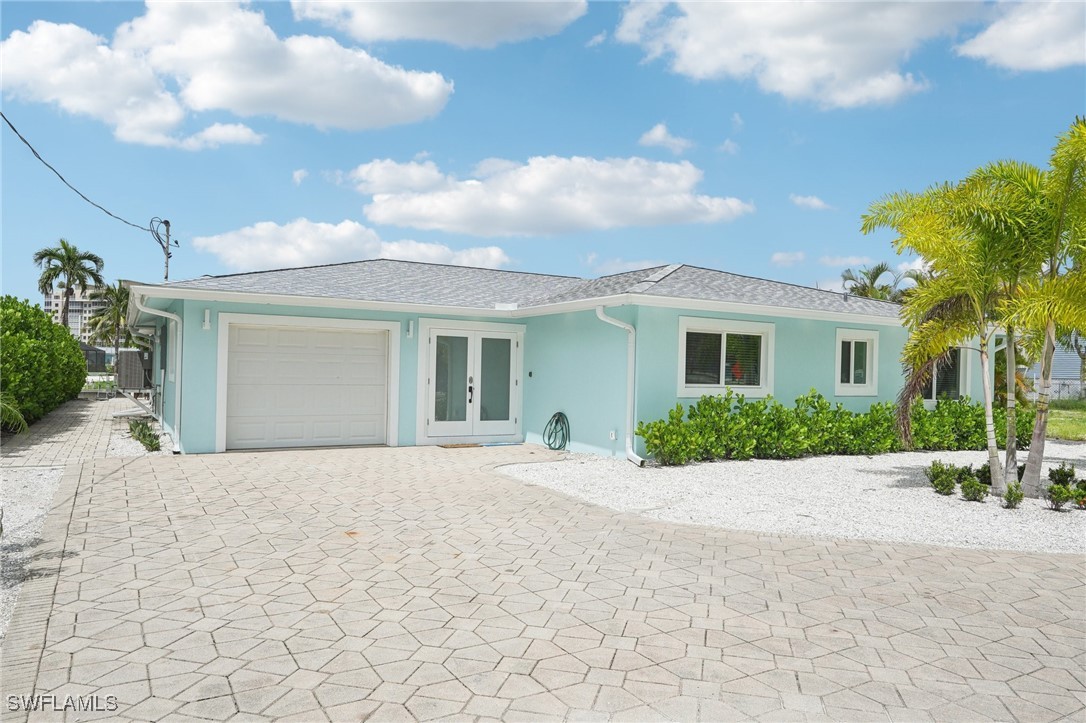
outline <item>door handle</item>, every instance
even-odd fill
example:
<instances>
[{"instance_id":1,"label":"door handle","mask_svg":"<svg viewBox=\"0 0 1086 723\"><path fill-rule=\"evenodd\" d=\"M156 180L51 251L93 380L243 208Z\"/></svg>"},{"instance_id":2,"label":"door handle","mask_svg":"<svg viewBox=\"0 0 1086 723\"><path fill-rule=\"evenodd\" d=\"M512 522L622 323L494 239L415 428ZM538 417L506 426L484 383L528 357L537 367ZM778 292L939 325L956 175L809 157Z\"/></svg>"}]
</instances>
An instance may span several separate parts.
<instances>
[{"instance_id":1,"label":"door handle","mask_svg":"<svg viewBox=\"0 0 1086 723\"><path fill-rule=\"evenodd\" d=\"M469 396L468 401L470 405L473 401L473 385L469 384L468 389Z\"/></svg>"}]
</instances>

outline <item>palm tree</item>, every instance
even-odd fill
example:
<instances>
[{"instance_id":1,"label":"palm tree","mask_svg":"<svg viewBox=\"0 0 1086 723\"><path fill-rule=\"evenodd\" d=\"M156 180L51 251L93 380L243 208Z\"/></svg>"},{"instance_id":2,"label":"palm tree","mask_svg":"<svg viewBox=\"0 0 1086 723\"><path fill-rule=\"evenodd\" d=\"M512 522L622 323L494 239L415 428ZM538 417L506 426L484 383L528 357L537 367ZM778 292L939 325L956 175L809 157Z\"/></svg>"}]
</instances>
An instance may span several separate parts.
<instances>
[{"instance_id":1,"label":"palm tree","mask_svg":"<svg viewBox=\"0 0 1086 723\"><path fill-rule=\"evenodd\" d=\"M119 350L122 344L129 347L132 343L132 337L127 325L127 310L129 305L130 291L118 281L116 284L102 286L91 293L91 298L107 302L89 320L91 340L98 343L112 343L114 350L114 373L119 386Z\"/></svg>"},{"instance_id":2,"label":"palm tree","mask_svg":"<svg viewBox=\"0 0 1086 723\"><path fill-rule=\"evenodd\" d=\"M856 296L881 300L894 301L900 301L903 293L898 287L901 277L893 273L889 265L885 262L880 262L870 267L862 267L857 274L850 268L843 271L841 275L844 288L847 293ZM889 273L892 279L890 283L880 283L880 279Z\"/></svg>"},{"instance_id":3,"label":"palm tree","mask_svg":"<svg viewBox=\"0 0 1086 723\"><path fill-rule=\"evenodd\" d=\"M90 252L83 252L62 237L58 246L38 250L33 257L35 264L42 269L38 285L39 291L44 294L51 294L55 285L61 286L63 290L60 315L60 325L68 327L68 312L70 299L74 294L77 285L84 294L88 285L102 285L104 282L101 274L104 263L101 257Z\"/></svg>"},{"instance_id":4,"label":"palm tree","mask_svg":"<svg viewBox=\"0 0 1086 723\"><path fill-rule=\"evenodd\" d=\"M931 275L905 295L901 314L910 335L903 351L903 363L908 375L899 400L899 422L905 437L909 437L909 411L913 401L939 365L945 362L951 350L977 339L979 346L987 444L993 494L1003 494L1004 476L996 442L989 354L994 331L991 322L996 312L1000 282L999 271L1006 267L1006 249L1001 239L977 222L978 188L968 184L943 184L934 186L919 194L903 192L889 195L872 204L863 218L862 229L865 234L883 227L893 228L900 235L893 243L899 254L909 250L923 257L929 264Z\"/></svg>"},{"instance_id":5,"label":"palm tree","mask_svg":"<svg viewBox=\"0 0 1086 723\"><path fill-rule=\"evenodd\" d=\"M1026 201L1028 212L1024 221L1032 230L1031 237L1038 246L1041 258L1038 273L1024 280L1017 294L1004 302L1002 311L1008 323L1043 334L1043 341L1035 423L1023 480L1023 489L1033 496L1040 496L1040 474L1047 431L1052 364L1059 328L1086 329L1086 168L1086 118L1078 117L1058 140L1046 171L1040 173L1036 185L1027 188L1011 187Z\"/></svg>"}]
</instances>

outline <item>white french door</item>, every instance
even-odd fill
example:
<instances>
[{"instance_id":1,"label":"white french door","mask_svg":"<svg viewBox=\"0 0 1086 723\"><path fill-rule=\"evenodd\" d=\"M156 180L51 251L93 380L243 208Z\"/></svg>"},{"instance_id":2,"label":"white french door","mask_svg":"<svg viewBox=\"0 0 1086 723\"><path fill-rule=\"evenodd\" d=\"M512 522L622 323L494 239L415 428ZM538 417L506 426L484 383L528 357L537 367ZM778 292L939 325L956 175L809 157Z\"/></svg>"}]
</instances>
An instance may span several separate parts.
<instances>
[{"instance_id":1,"label":"white french door","mask_svg":"<svg viewBox=\"0 0 1086 723\"><path fill-rule=\"evenodd\" d=\"M428 339L427 412L427 437L483 437L513 435L517 434L519 401L518 356L519 337L516 332L431 328Z\"/></svg>"}]
</instances>

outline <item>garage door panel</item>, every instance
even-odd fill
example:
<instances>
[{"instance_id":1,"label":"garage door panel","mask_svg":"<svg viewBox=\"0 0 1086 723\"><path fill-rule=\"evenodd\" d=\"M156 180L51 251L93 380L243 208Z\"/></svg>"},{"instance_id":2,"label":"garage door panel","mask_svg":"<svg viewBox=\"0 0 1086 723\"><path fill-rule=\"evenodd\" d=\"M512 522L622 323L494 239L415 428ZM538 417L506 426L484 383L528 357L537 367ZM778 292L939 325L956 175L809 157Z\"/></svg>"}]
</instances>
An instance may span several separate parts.
<instances>
[{"instance_id":1,"label":"garage door panel","mask_svg":"<svg viewBox=\"0 0 1086 723\"><path fill-rule=\"evenodd\" d=\"M385 443L388 397L387 333L352 330L231 326L229 337L226 441L228 449Z\"/></svg>"}]
</instances>

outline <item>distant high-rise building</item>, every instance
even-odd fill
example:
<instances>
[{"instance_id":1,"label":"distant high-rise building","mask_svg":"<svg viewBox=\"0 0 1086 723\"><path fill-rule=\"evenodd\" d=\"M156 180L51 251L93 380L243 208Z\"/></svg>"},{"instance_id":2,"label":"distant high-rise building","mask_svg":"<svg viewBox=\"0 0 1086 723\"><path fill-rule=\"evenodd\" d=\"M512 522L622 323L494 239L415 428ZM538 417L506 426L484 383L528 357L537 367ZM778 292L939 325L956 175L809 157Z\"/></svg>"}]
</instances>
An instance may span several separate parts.
<instances>
[{"instance_id":1,"label":"distant high-rise building","mask_svg":"<svg viewBox=\"0 0 1086 723\"><path fill-rule=\"evenodd\" d=\"M80 293L78 286L69 301L68 320L68 327L74 337L85 343L89 343L90 329L89 322L91 317L109 303L103 299L91 299L91 295L98 287L88 286L85 293ZM55 323L60 323L60 314L64 289L54 289L53 293L44 295L44 311L50 315Z\"/></svg>"}]
</instances>

